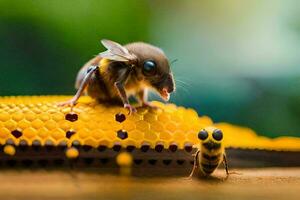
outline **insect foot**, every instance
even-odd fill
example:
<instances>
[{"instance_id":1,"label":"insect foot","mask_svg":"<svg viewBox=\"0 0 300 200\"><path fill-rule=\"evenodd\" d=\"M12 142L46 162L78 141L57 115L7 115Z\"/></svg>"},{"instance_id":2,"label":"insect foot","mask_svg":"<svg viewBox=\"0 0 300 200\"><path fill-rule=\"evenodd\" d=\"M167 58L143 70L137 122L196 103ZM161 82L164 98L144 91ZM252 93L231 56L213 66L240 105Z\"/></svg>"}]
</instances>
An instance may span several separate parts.
<instances>
[{"instance_id":1,"label":"insect foot","mask_svg":"<svg viewBox=\"0 0 300 200\"><path fill-rule=\"evenodd\" d=\"M129 113L128 114L130 115L137 112L136 108L129 104L124 104L124 108L128 109Z\"/></svg>"}]
</instances>

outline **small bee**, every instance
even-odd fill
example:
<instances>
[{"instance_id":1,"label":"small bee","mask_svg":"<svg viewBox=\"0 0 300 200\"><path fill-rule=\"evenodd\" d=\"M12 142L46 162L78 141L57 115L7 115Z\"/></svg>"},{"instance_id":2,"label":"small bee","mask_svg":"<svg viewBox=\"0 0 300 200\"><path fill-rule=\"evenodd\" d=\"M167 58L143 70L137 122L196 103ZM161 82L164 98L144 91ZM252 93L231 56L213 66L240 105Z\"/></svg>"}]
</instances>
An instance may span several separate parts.
<instances>
[{"instance_id":1,"label":"small bee","mask_svg":"<svg viewBox=\"0 0 300 200\"><path fill-rule=\"evenodd\" d=\"M107 48L107 51L101 53L97 56L86 63L78 73L75 86L78 90L75 96L71 100L58 104L62 106L66 105L73 107L81 95L85 93L101 102L114 102L121 103L129 110L129 114L137 111L129 102L128 97L131 95L135 96L142 105L150 105L147 101L147 92L149 88L155 91L166 101L168 101L171 93L175 90L175 85L169 62L166 56L162 50L152 45L141 42L130 43L124 46L109 40L101 40L102 44Z\"/></svg>"},{"instance_id":2,"label":"small bee","mask_svg":"<svg viewBox=\"0 0 300 200\"><path fill-rule=\"evenodd\" d=\"M198 137L200 140L200 147L194 155L194 165L191 173L189 177L192 177L195 172L196 169L198 169L198 174L204 176L208 176L213 173L218 166L222 163L224 164L227 177L229 174L228 169L227 158L226 160L225 149L223 143L222 144L223 135L222 131L214 127L208 127L204 129L203 129L198 133Z\"/></svg>"}]
</instances>

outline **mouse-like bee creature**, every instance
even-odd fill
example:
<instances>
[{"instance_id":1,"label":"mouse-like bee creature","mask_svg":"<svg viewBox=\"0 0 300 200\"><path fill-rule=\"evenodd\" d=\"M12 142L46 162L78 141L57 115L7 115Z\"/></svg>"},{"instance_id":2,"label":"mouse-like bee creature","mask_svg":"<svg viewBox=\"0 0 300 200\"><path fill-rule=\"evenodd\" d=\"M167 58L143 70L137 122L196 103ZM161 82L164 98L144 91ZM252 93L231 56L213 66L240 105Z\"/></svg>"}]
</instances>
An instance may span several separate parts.
<instances>
[{"instance_id":1,"label":"mouse-like bee creature","mask_svg":"<svg viewBox=\"0 0 300 200\"><path fill-rule=\"evenodd\" d=\"M135 96L140 103L144 105L150 105L147 101L147 92L149 88L157 92L166 101L168 101L171 93L175 90L175 85L169 62L163 51L155 46L141 42L130 43L124 46L109 40L101 40L102 44L107 48L107 51L101 53L97 56L86 63L78 73L75 86L78 90L75 96L71 100L58 104L62 106L67 105L73 107L81 95L85 92L90 96L100 102L120 102L129 110L129 114L137 110L129 103L128 97L131 95Z\"/></svg>"},{"instance_id":2,"label":"mouse-like bee creature","mask_svg":"<svg viewBox=\"0 0 300 200\"><path fill-rule=\"evenodd\" d=\"M194 155L194 165L191 173L189 177L192 177L196 170L197 169L198 174L201 176L208 176L213 173L218 166L222 163L224 164L227 176L229 175L228 168L227 160L226 158L224 145L222 144L223 134L221 130L214 127L208 127L204 129L203 129L198 133L198 137L200 140L200 147Z\"/></svg>"}]
</instances>

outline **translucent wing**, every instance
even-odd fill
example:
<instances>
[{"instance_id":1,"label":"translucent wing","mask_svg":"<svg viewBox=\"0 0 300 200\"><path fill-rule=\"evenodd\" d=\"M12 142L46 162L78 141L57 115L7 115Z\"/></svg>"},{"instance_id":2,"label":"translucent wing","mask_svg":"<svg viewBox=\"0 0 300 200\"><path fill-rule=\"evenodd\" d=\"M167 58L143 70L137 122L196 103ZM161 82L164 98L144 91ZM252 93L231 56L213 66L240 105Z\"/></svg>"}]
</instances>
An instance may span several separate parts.
<instances>
[{"instance_id":1,"label":"translucent wing","mask_svg":"<svg viewBox=\"0 0 300 200\"><path fill-rule=\"evenodd\" d=\"M112 60L121 61L131 61L136 59L136 56L130 53L129 52L126 48L119 44L113 41L105 39L104 38L101 42L108 50L104 52L100 53L100 56L104 58L107 58Z\"/></svg>"}]
</instances>

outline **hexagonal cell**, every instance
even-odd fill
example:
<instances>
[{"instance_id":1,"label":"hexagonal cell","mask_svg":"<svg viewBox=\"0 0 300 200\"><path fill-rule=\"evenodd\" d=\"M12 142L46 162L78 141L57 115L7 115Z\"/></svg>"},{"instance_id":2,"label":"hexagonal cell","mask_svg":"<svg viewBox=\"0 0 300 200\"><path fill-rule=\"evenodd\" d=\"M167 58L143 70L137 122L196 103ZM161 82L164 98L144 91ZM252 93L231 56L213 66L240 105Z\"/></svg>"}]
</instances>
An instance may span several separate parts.
<instances>
[{"instance_id":1,"label":"hexagonal cell","mask_svg":"<svg viewBox=\"0 0 300 200\"><path fill-rule=\"evenodd\" d=\"M16 129L16 130L11 131L11 134L16 138L18 138L22 136L22 132L21 131Z\"/></svg>"},{"instance_id":2,"label":"hexagonal cell","mask_svg":"<svg viewBox=\"0 0 300 200\"><path fill-rule=\"evenodd\" d=\"M144 137L144 133L142 131L136 130L134 130L130 132L129 138L133 139L131 140L139 141L143 139Z\"/></svg>"},{"instance_id":3,"label":"hexagonal cell","mask_svg":"<svg viewBox=\"0 0 300 200\"><path fill-rule=\"evenodd\" d=\"M37 132L37 130L31 127L27 128L23 131L23 136L29 139L30 139L36 136Z\"/></svg>"},{"instance_id":4,"label":"hexagonal cell","mask_svg":"<svg viewBox=\"0 0 300 200\"><path fill-rule=\"evenodd\" d=\"M0 138L1 138L5 139L9 136L10 132L7 128L3 127L0 127Z\"/></svg>"},{"instance_id":5,"label":"hexagonal cell","mask_svg":"<svg viewBox=\"0 0 300 200\"><path fill-rule=\"evenodd\" d=\"M23 113L21 112L17 112L12 114L12 118L13 120L18 122L19 121L23 119L24 117Z\"/></svg>"},{"instance_id":6,"label":"hexagonal cell","mask_svg":"<svg viewBox=\"0 0 300 200\"><path fill-rule=\"evenodd\" d=\"M70 130L66 132L66 138L70 139L75 133L76 135L76 131L72 130Z\"/></svg>"},{"instance_id":7,"label":"hexagonal cell","mask_svg":"<svg viewBox=\"0 0 300 200\"><path fill-rule=\"evenodd\" d=\"M124 139L128 138L128 134L127 131L123 130L119 130L118 132L117 130L117 135L120 139L124 140Z\"/></svg>"},{"instance_id":8,"label":"hexagonal cell","mask_svg":"<svg viewBox=\"0 0 300 200\"><path fill-rule=\"evenodd\" d=\"M5 112L1 112L3 113L0 113L0 119L3 123L4 122L10 119L10 117L9 113Z\"/></svg>"},{"instance_id":9,"label":"hexagonal cell","mask_svg":"<svg viewBox=\"0 0 300 200\"><path fill-rule=\"evenodd\" d=\"M122 128L128 131L131 131L136 129L136 125L133 121L127 120L126 121L122 123Z\"/></svg>"},{"instance_id":10,"label":"hexagonal cell","mask_svg":"<svg viewBox=\"0 0 300 200\"><path fill-rule=\"evenodd\" d=\"M51 114L51 118L55 121L57 122L64 119L64 115L62 113L58 112L57 113Z\"/></svg>"},{"instance_id":11,"label":"hexagonal cell","mask_svg":"<svg viewBox=\"0 0 300 200\"><path fill-rule=\"evenodd\" d=\"M136 128L141 131L146 131L150 130L150 124L148 122L144 121L139 121L137 122L136 123Z\"/></svg>"},{"instance_id":12,"label":"hexagonal cell","mask_svg":"<svg viewBox=\"0 0 300 200\"><path fill-rule=\"evenodd\" d=\"M30 111L26 113L25 114L25 119L31 122L32 121L37 118L35 117L37 116L34 112Z\"/></svg>"},{"instance_id":13,"label":"hexagonal cell","mask_svg":"<svg viewBox=\"0 0 300 200\"><path fill-rule=\"evenodd\" d=\"M120 123L124 122L126 120L126 116L122 113L117 113L115 116L115 120Z\"/></svg>"},{"instance_id":14,"label":"hexagonal cell","mask_svg":"<svg viewBox=\"0 0 300 200\"><path fill-rule=\"evenodd\" d=\"M78 114L74 113L69 113L65 115L65 119L69 121L74 122L78 120Z\"/></svg>"},{"instance_id":15,"label":"hexagonal cell","mask_svg":"<svg viewBox=\"0 0 300 200\"><path fill-rule=\"evenodd\" d=\"M36 129L42 128L44 126L44 122L39 119L35 119L31 124L32 124L32 128L33 127Z\"/></svg>"},{"instance_id":16,"label":"hexagonal cell","mask_svg":"<svg viewBox=\"0 0 300 200\"><path fill-rule=\"evenodd\" d=\"M57 124L54 120L50 120L45 123L45 127L49 130L53 130L53 129L57 128Z\"/></svg>"},{"instance_id":17,"label":"hexagonal cell","mask_svg":"<svg viewBox=\"0 0 300 200\"><path fill-rule=\"evenodd\" d=\"M11 120L6 121L4 124L5 127L10 130L13 130L17 128L17 124L14 120L10 119Z\"/></svg>"},{"instance_id":18,"label":"hexagonal cell","mask_svg":"<svg viewBox=\"0 0 300 200\"><path fill-rule=\"evenodd\" d=\"M170 121L171 122L166 122L165 127L168 131L173 132L175 132L177 129L177 125L174 123Z\"/></svg>"},{"instance_id":19,"label":"hexagonal cell","mask_svg":"<svg viewBox=\"0 0 300 200\"><path fill-rule=\"evenodd\" d=\"M65 132L61 129L57 128L53 130L52 129L51 134L52 138L56 139L57 140L61 139L65 137Z\"/></svg>"}]
</instances>

